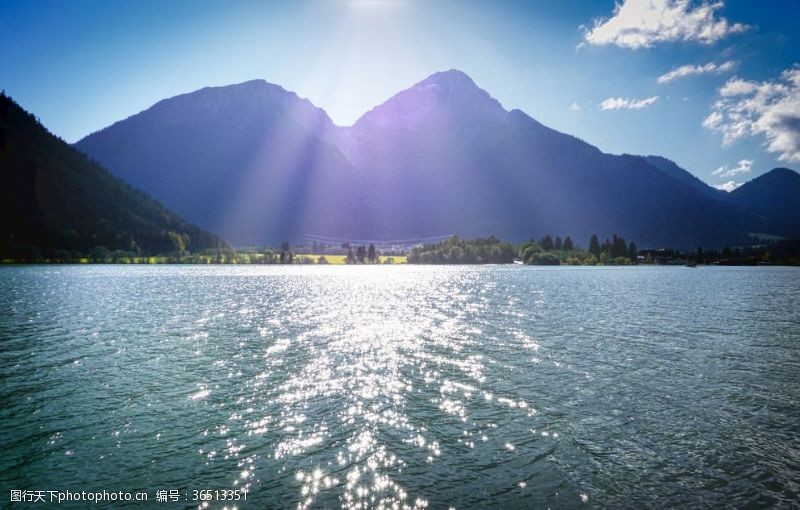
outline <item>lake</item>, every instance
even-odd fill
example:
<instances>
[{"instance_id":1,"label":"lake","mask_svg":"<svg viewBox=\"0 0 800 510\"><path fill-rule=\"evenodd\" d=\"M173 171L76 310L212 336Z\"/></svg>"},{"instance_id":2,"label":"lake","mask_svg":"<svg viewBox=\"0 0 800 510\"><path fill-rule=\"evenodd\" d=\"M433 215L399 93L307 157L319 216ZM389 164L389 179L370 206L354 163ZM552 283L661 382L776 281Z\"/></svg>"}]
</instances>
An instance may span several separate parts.
<instances>
[{"instance_id":1,"label":"lake","mask_svg":"<svg viewBox=\"0 0 800 510\"><path fill-rule=\"evenodd\" d=\"M148 491L150 504L105 502L98 507L197 508L194 490L247 489L237 508L392 508L793 507L800 496L800 272L799 268L686 267L351 266L94 266L0 266L0 483L5 507L11 490ZM160 490L174 490L179 502L153 503ZM232 507L230 502L211 501L208 508ZM61 507L85 508L87 503L61 503Z\"/></svg>"}]
</instances>

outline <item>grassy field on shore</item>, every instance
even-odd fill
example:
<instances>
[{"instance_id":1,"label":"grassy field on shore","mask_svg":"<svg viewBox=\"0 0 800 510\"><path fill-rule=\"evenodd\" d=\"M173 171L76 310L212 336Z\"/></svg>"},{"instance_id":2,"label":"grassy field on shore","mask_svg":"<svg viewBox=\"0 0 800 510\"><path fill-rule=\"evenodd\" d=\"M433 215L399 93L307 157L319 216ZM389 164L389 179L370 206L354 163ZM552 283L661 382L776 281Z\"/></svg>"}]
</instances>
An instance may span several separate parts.
<instances>
[{"instance_id":1,"label":"grassy field on shore","mask_svg":"<svg viewBox=\"0 0 800 510\"><path fill-rule=\"evenodd\" d=\"M403 264L407 263L407 256L404 255L400 256L386 256L382 255L378 257L381 264L391 263L398 264ZM328 262L328 264L335 265L342 265L346 264L346 255L324 255ZM320 256L321 255L305 254L296 254L295 258L302 260L305 257L309 257L316 263ZM392 261L387 262L388 258Z\"/></svg>"},{"instance_id":2,"label":"grassy field on shore","mask_svg":"<svg viewBox=\"0 0 800 510\"><path fill-rule=\"evenodd\" d=\"M76 257L60 259L54 259L43 258L30 261L9 259L0 259L0 264L31 263L55 263L88 264L92 263L119 264L266 264L264 255L260 253L238 253L221 258L205 255L185 255L180 257L168 256L133 257ZM295 254L293 264L319 264L320 255L306 254ZM407 256L386 256L380 255L379 264L407 264ZM346 265L346 255L324 255L328 265Z\"/></svg>"}]
</instances>

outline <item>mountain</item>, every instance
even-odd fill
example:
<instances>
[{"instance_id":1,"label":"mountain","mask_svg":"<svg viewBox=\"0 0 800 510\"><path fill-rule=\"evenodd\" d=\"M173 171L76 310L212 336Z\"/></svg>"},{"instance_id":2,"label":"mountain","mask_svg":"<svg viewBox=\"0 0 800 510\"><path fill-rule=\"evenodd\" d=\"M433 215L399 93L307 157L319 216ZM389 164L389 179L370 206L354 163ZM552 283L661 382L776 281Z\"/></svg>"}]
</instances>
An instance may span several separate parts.
<instances>
[{"instance_id":1,"label":"mountain","mask_svg":"<svg viewBox=\"0 0 800 510\"><path fill-rule=\"evenodd\" d=\"M364 216L358 213L361 200L356 171L338 149L323 139L334 127L326 113L295 94L260 80L223 87L210 87L162 101L144 111L83 139L76 146L133 185L143 189L189 219L237 244L273 244L298 238L298 233L315 233L339 236L355 235Z\"/></svg>"},{"instance_id":2,"label":"mountain","mask_svg":"<svg viewBox=\"0 0 800 510\"><path fill-rule=\"evenodd\" d=\"M337 130L335 142L355 167L362 170L362 184L374 225L367 237L414 238L454 233L465 235L504 234L500 229L510 220L505 207L496 203L503 198L495 192L502 183L491 175L491 171L485 164L488 155L482 139L494 140L496 129L506 122L507 113L497 101L481 90L463 73L450 72L435 74L363 115L353 126Z\"/></svg>"},{"instance_id":3,"label":"mountain","mask_svg":"<svg viewBox=\"0 0 800 510\"><path fill-rule=\"evenodd\" d=\"M191 251L226 246L222 240L188 223L139 190L134 189L71 146L49 132L33 117L3 93L0 98L0 211L4 219L0 224L0 258L17 257L54 256L56 249L88 253L99 245L110 250L132 251L147 255L173 251L182 244Z\"/></svg>"},{"instance_id":4,"label":"mountain","mask_svg":"<svg viewBox=\"0 0 800 510\"><path fill-rule=\"evenodd\" d=\"M586 240L593 232L605 238L615 232L644 246L687 246L748 243L752 232L786 235L794 227L769 214L737 205L664 158L607 154L579 139L548 128L519 110L508 111L463 72L453 70L434 74L369 111L349 127L336 127L322 110L278 86L259 81L202 90L162 101L149 109L82 139L77 146L120 176L147 191L193 221L237 243L272 244L313 234L360 239L411 239L457 233L463 236L495 235L515 241L551 233Z\"/></svg>"},{"instance_id":5,"label":"mountain","mask_svg":"<svg viewBox=\"0 0 800 510\"><path fill-rule=\"evenodd\" d=\"M660 156L650 155L644 157L645 161L652 166L674 179L712 198L725 200L727 193L712 187L707 184L688 171L682 168L672 161Z\"/></svg>"},{"instance_id":6,"label":"mountain","mask_svg":"<svg viewBox=\"0 0 800 510\"><path fill-rule=\"evenodd\" d=\"M460 70L436 73L370 111L344 132L344 141L338 144L353 164L364 171L364 193L378 206L372 214L382 233L394 237L425 236L453 232L466 236L494 234L514 241L550 233L568 234L577 239L587 239L594 231L604 237L615 232L649 246L682 245L695 247L701 243L747 242L746 233L773 229L766 218L731 205L699 186L688 184L649 163L645 157L609 155L574 137L550 129L518 110L507 111Z\"/></svg>"},{"instance_id":7,"label":"mountain","mask_svg":"<svg viewBox=\"0 0 800 510\"><path fill-rule=\"evenodd\" d=\"M776 168L747 182L729 193L731 202L759 212L782 218L800 224L800 174L787 168Z\"/></svg>"}]
</instances>

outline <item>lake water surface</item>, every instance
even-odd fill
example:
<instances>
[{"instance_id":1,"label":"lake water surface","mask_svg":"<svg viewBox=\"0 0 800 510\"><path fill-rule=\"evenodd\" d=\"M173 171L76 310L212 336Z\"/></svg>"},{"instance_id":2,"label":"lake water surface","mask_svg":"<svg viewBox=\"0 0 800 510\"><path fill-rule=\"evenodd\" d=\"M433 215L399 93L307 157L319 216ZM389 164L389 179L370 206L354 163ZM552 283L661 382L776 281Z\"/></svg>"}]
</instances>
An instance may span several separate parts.
<instances>
[{"instance_id":1,"label":"lake water surface","mask_svg":"<svg viewBox=\"0 0 800 510\"><path fill-rule=\"evenodd\" d=\"M25 266L0 268L0 504L8 507L10 490L135 491L180 490L181 502L145 505L158 508L193 508L191 490L247 488L247 499L238 508L416 508L767 507L797 507L800 487L800 270L791 268L643 267L613 268L443 267Z\"/></svg>"}]
</instances>

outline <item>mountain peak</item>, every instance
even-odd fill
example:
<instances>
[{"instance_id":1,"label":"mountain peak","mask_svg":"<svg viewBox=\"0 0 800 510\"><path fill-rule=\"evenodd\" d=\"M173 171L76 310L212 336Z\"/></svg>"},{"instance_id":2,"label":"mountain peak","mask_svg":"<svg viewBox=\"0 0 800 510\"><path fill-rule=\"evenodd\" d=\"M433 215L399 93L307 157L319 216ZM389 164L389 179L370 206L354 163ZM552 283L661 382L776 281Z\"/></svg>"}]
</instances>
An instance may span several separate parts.
<instances>
[{"instance_id":1,"label":"mountain peak","mask_svg":"<svg viewBox=\"0 0 800 510\"><path fill-rule=\"evenodd\" d=\"M754 189L760 186L774 186L793 185L797 186L800 182L800 173L785 167L777 167L747 182L733 191L732 194L745 195L751 188Z\"/></svg>"},{"instance_id":2,"label":"mountain peak","mask_svg":"<svg viewBox=\"0 0 800 510\"><path fill-rule=\"evenodd\" d=\"M178 95L170 99L184 99L192 101L198 98L224 98L224 100L241 100L249 98L251 100L263 100L267 99L278 100L289 100L300 99L295 92L289 91L279 85L271 83L263 79L254 79L234 84L218 86L209 86L187 93ZM170 101L168 99L161 102Z\"/></svg>"},{"instance_id":3,"label":"mountain peak","mask_svg":"<svg viewBox=\"0 0 800 510\"><path fill-rule=\"evenodd\" d=\"M730 194L731 199L740 205L759 211L788 219L796 226L800 215L800 174L790 169L779 167L749 181L734 190Z\"/></svg>"},{"instance_id":4,"label":"mountain peak","mask_svg":"<svg viewBox=\"0 0 800 510\"><path fill-rule=\"evenodd\" d=\"M263 79L254 79L239 83L219 86L210 86L161 100L145 110L129 117L133 124L140 126L140 134L146 137L146 132L157 125L172 126L176 129L180 126L196 126L200 119L233 120L240 125L263 126L277 120L289 121L302 128L322 132L332 127L333 123L325 111L293 92ZM97 141L98 135L109 128L105 128L99 131L88 135L77 142L76 146L85 151L89 151L89 147Z\"/></svg>"},{"instance_id":5,"label":"mountain peak","mask_svg":"<svg viewBox=\"0 0 800 510\"><path fill-rule=\"evenodd\" d=\"M292 95L296 95L295 93L287 90L280 85L269 82L264 79L258 78L234 84L212 87L207 87L199 90L237 90L259 92L269 91Z\"/></svg>"},{"instance_id":6,"label":"mountain peak","mask_svg":"<svg viewBox=\"0 0 800 510\"><path fill-rule=\"evenodd\" d=\"M795 171L785 167L777 167L765 173L764 176L770 175L773 176L786 176L791 178L795 178L800 177L799 173Z\"/></svg>"},{"instance_id":7,"label":"mountain peak","mask_svg":"<svg viewBox=\"0 0 800 510\"><path fill-rule=\"evenodd\" d=\"M502 118L506 113L501 104L482 89L465 73L458 70L453 69L435 73L393 96L385 102L364 114L353 127L367 126L371 129L381 126L385 127L405 129L418 125L433 116L439 118L443 115L455 118L486 117Z\"/></svg>"},{"instance_id":8,"label":"mountain peak","mask_svg":"<svg viewBox=\"0 0 800 510\"><path fill-rule=\"evenodd\" d=\"M464 85L476 87L477 86L472 78L462 71L455 69L451 69L446 71L440 71L433 74L423 80L418 84L432 83L457 85Z\"/></svg>"},{"instance_id":9,"label":"mountain peak","mask_svg":"<svg viewBox=\"0 0 800 510\"><path fill-rule=\"evenodd\" d=\"M437 72L429 76L401 93L409 91L421 91L436 92L438 96L447 97L451 97L456 96L462 98L489 100L498 106L501 104L493 98L484 90L479 87L470 76L460 70L452 69L450 70Z\"/></svg>"}]
</instances>

